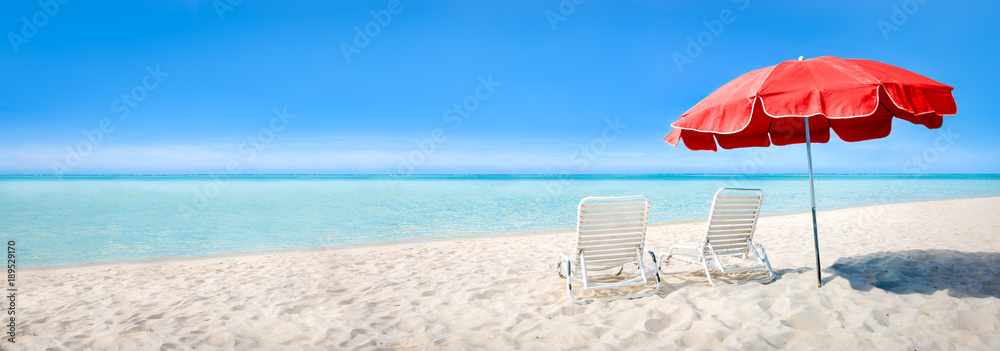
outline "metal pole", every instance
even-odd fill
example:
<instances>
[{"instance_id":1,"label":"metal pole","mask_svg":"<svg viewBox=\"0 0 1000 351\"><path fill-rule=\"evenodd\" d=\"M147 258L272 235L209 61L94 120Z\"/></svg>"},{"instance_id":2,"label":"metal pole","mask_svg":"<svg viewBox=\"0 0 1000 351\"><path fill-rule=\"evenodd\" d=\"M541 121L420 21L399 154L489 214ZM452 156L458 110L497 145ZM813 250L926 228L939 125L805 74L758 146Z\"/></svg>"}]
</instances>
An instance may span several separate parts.
<instances>
[{"instance_id":1,"label":"metal pole","mask_svg":"<svg viewBox=\"0 0 1000 351\"><path fill-rule=\"evenodd\" d=\"M809 178L811 205L814 239L816 257L817 277L817 287L822 287L821 267L818 240L818 228L816 215L815 194L814 190L813 171L811 157L811 141L808 117L805 117L805 133L807 154Z\"/></svg>"}]
</instances>

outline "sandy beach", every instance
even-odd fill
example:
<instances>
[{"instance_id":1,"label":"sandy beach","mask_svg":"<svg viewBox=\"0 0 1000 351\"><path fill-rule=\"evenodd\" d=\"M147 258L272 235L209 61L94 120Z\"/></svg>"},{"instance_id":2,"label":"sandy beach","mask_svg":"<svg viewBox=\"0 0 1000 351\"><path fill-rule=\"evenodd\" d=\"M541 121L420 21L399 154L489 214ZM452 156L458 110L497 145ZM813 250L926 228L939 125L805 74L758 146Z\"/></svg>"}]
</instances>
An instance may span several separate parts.
<instances>
[{"instance_id":1,"label":"sandy beach","mask_svg":"<svg viewBox=\"0 0 1000 351\"><path fill-rule=\"evenodd\" d=\"M566 297L565 282L554 271L557 253L574 247L573 231L257 255L19 271L18 332L17 344L2 343L4 349L42 350L293 349L632 349L639 348L897 350L997 349L1000 339L1000 197L897 204L822 211L818 215L825 287L816 289L811 222L807 213L761 217L756 239L765 246L778 278L773 283L714 288L696 267L673 263L664 267L664 283L656 297L576 305ZM658 251L674 244L694 244L703 236L704 222L650 226L647 247Z\"/></svg>"}]
</instances>

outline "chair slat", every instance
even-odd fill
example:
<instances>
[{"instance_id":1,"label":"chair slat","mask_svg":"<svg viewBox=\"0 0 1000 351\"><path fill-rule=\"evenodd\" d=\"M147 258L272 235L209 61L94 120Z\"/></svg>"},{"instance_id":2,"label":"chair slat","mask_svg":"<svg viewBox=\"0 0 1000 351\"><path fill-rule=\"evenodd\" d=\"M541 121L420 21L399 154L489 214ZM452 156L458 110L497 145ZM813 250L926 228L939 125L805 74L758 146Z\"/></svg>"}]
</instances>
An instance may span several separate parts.
<instances>
[{"instance_id":1,"label":"chair slat","mask_svg":"<svg viewBox=\"0 0 1000 351\"><path fill-rule=\"evenodd\" d=\"M646 212L622 212L620 213L609 213L587 214L580 214L580 220L586 221L600 219L632 218L634 217L638 218L642 218L646 216Z\"/></svg>"},{"instance_id":2,"label":"chair slat","mask_svg":"<svg viewBox=\"0 0 1000 351\"><path fill-rule=\"evenodd\" d=\"M580 247L583 250L589 253L589 254L593 254L603 250L628 248L634 251L643 243L639 241L624 242L618 241L609 241L607 242L600 242L582 243Z\"/></svg>"},{"instance_id":3,"label":"chair slat","mask_svg":"<svg viewBox=\"0 0 1000 351\"><path fill-rule=\"evenodd\" d=\"M616 218L600 219L581 219L579 223L586 224L602 224L611 223L634 222L641 222L642 218L642 213L638 213L633 216Z\"/></svg>"},{"instance_id":4,"label":"chair slat","mask_svg":"<svg viewBox=\"0 0 1000 351\"><path fill-rule=\"evenodd\" d=\"M730 200L722 200L720 201L716 201L717 206L718 205L754 205L754 207L760 202L758 201L752 201Z\"/></svg>"},{"instance_id":5,"label":"chair slat","mask_svg":"<svg viewBox=\"0 0 1000 351\"><path fill-rule=\"evenodd\" d=\"M730 230L749 229L753 229L753 223L737 223L735 224L711 224L708 226L708 230Z\"/></svg>"},{"instance_id":6,"label":"chair slat","mask_svg":"<svg viewBox=\"0 0 1000 351\"><path fill-rule=\"evenodd\" d=\"M724 222L714 221L709 224L710 228L730 229L745 228L753 228L753 219L748 219L746 220L736 221L732 221Z\"/></svg>"},{"instance_id":7,"label":"chair slat","mask_svg":"<svg viewBox=\"0 0 1000 351\"><path fill-rule=\"evenodd\" d=\"M628 244L637 243L641 244L642 240L634 235L630 237L615 237L609 238L605 237L587 238L580 240L580 247L617 243L623 243L621 244L630 243Z\"/></svg>"},{"instance_id":8,"label":"chair slat","mask_svg":"<svg viewBox=\"0 0 1000 351\"><path fill-rule=\"evenodd\" d=\"M758 211L750 210L748 211L715 211L713 215L718 217L713 217L713 219L717 218L722 219L730 219L736 216L750 216L752 217L735 217L738 218L753 218L752 216Z\"/></svg>"},{"instance_id":9,"label":"chair slat","mask_svg":"<svg viewBox=\"0 0 1000 351\"><path fill-rule=\"evenodd\" d=\"M603 260L615 258L618 259L632 258L635 259L637 250L633 248L631 249L625 248L623 249L602 250L594 251L588 251L585 256L587 261L595 260Z\"/></svg>"},{"instance_id":10,"label":"chair slat","mask_svg":"<svg viewBox=\"0 0 1000 351\"><path fill-rule=\"evenodd\" d=\"M641 210L644 210L646 206L646 202L611 202L607 203L587 203L580 206L580 208L585 209L617 208L630 207L637 208Z\"/></svg>"},{"instance_id":11,"label":"chair slat","mask_svg":"<svg viewBox=\"0 0 1000 351\"><path fill-rule=\"evenodd\" d=\"M590 231L610 229L641 229L644 224L640 221L636 221L634 222L630 222L609 224L587 225L580 225L580 229Z\"/></svg>"},{"instance_id":12,"label":"chair slat","mask_svg":"<svg viewBox=\"0 0 1000 351\"><path fill-rule=\"evenodd\" d=\"M629 234L635 236L639 236L643 233L643 229L615 229L611 230L596 230L592 231L588 230L583 230L579 231L579 237L598 237L613 234Z\"/></svg>"},{"instance_id":13,"label":"chair slat","mask_svg":"<svg viewBox=\"0 0 1000 351\"><path fill-rule=\"evenodd\" d=\"M598 240L624 239L633 238L637 239L644 237L641 230L611 230L609 231L591 232L581 231L579 235L579 240L583 241L588 239L589 241Z\"/></svg>"},{"instance_id":14,"label":"chair slat","mask_svg":"<svg viewBox=\"0 0 1000 351\"><path fill-rule=\"evenodd\" d=\"M722 249L716 249L716 255L721 257L728 256L741 255L747 252L748 247L745 246L741 247L737 247Z\"/></svg>"},{"instance_id":15,"label":"chair slat","mask_svg":"<svg viewBox=\"0 0 1000 351\"><path fill-rule=\"evenodd\" d=\"M740 199L738 200L746 199L750 199L757 200L761 199L761 196L753 195L720 195L716 198L721 199Z\"/></svg>"},{"instance_id":16,"label":"chair slat","mask_svg":"<svg viewBox=\"0 0 1000 351\"><path fill-rule=\"evenodd\" d=\"M720 225L743 224L748 224L752 225L754 217L756 216L749 215L745 216L739 216L719 217L713 218L710 223L713 225ZM728 219L732 217L734 219Z\"/></svg>"},{"instance_id":17,"label":"chair slat","mask_svg":"<svg viewBox=\"0 0 1000 351\"><path fill-rule=\"evenodd\" d=\"M596 243L598 244L593 243L585 245L581 244L580 246L586 250L588 255L592 255L597 253L609 251L613 251L621 249L628 249L633 252L638 249L641 242L636 241L634 242L618 242Z\"/></svg>"},{"instance_id":18,"label":"chair slat","mask_svg":"<svg viewBox=\"0 0 1000 351\"><path fill-rule=\"evenodd\" d=\"M714 238L708 241L714 246L719 245L742 244L747 244L747 237L741 238Z\"/></svg>"},{"instance_id":19,"label":"chair slat","mask_svg":"<svg viewBox=\"0 0 1000 351\"><path fill-rule=\"evenodd\" d=\"M758 207L754 205L716 205L715 208L716 211L724 210L727 211L731 211L746 210L755 211Z\"/></svg>"},{"instance_id":20,"label":"chair slat","mask_svg":"<svg viewBox=\"0 0 1000 351\"><path fill-rule=\"evenodd\" d=\"M748 242L744 239L745 240L726 240L714 241L716 240L710 241L713 248L717 251L721 250L725 250L728 248L748 246Z\"/></svg>"},{"instance_id":21,"label":"chair slat","mask_svg":"<svg viewBox=\"0 0 1000 351\"><path fill-rule=\"evenodd\" d=\"M588 265L593 264L599 265L603 264L605 265L612 262L619 263L630 263L636 261L636 255L633 253L629 254L625 254L613 256L612 255L597 257L592 257L588 256L587 259Z\"/></svg>"},{"instance_id":22,"label":"chair slat","mask_svg":"<svg viewBox=\"0 0 1000 351\"><path fill-rule=\"evenodd\" d=\"M709 230L708 234L711 236L715 235L728 234L748 234L752 232L752 229L745 229L743 230Z\"/></svg>"},{"instance_id":23,"label":"chair slat","mask_svg":"<svg viewBox=\"0 0 1000 351\"><path fill-rule=\"evenodd\" d=\"M744 240L744 241L750 237L750 233L745 233L741 234L735 234L713 235L710 236L710 241L721 240Z\"/></svg>"},{"instance_id":24,"label":"chair slat","mask_svg":"<svg viewBox=\"0 0 1000 351\"><path fill-rule=\"evenodd\" d=\"M635 260L635 255L628 257L623 257L602 259L588 260L588 265L601 266L609 266L625 264Z\"/></svg>"},{"instance_id":25,"label":"chair slat","mask_svg":"<svg viewBox=\"0 0 1000 351\"><path fill-rule=\"evenodd\" d=\"M647 211L643 208L633 207L629 207L625 208L619 208L597 209L580 209L579 211L581 215L609 214L616 214L633 212L637 212L641 213Z\"/></svg>"}]
</instances>

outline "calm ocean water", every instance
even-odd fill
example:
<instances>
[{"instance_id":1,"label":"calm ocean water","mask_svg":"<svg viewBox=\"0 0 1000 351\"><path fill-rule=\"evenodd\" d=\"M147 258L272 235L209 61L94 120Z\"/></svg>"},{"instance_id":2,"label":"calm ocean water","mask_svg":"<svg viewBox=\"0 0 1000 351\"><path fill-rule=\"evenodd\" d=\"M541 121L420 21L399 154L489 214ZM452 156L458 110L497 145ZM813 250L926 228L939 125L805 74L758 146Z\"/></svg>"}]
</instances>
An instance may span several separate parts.
<instances>
[{"instance_id":1,"label":"calm ocean water","mask_svg":"<svg viewBox=\"0 0 1000 351\"><path fill-rule=\"evenodd\" d=\"M59 178L42 176L0 176L0 240L16 240L22 266L43 267L175 257L184 257L402 241L418 239L531 232L574 228L577 203L585 196L647 195L652 202L651 223L705 219L713 193L722 186L755 187L765 190L764 213L806 212L810 207L807 176L653 175L510 176L482 175L396 177L378 176L243 176L221 180L210 176L84 176ZM864 205L957 198L1000 196L1000 175L949 175L917 176L873 175L821 175L816 178L817 206L820 210Z\"/></svg>"}]
</instances>

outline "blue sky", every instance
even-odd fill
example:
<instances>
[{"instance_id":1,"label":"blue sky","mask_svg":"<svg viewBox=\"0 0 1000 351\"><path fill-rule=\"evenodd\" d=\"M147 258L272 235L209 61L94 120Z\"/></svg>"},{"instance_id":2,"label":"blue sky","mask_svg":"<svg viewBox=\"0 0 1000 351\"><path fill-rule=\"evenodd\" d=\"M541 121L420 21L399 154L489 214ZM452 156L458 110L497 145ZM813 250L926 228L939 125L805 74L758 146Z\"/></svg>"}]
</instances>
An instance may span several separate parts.
<instances>
[{"instance_id":1,"label":"blue sky","mask_svg":"<svg viewBox=\"0 0 1000 351\"><path fill-rule=\"evenodd\" d=\"M805 173L805 146L740 149L714 153L675 148L661 141L679 115L724 83L746 72L804 55L873 59L905 68L953 86L959 114L947 117L941 131L896 121L888 138L858 143L832 142L813 147L816 172L943 173L1000 173L1000 122L995 116L998 32L994 22L1000 3L981 1L592 1L333 1L47 1L7 1L0 5L0 27L7 40L0 47L0 173L452 173ZM699 34L708 45L688 46ZM678 67L677 54L692 59Z\"/></svg>"}]
</instances>

